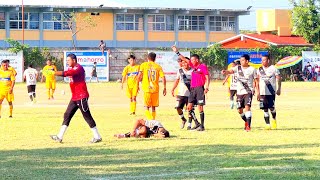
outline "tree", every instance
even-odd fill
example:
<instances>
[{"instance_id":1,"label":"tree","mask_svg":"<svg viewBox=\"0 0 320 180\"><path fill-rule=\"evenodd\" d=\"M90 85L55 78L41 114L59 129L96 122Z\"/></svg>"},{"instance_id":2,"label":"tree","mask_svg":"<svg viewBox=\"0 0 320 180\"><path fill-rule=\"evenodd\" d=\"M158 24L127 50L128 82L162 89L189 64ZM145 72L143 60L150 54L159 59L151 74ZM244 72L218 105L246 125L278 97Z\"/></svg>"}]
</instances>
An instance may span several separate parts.
<instances>
[{"instance_id":1,"label":"tree","mask_svg":"<svg viewBox=\"0 0 320 180\"><path fill-rule=\"evenodd\" d=\"M293 30L294 34L302 36L310 43L315 44L320 44L320 15L319 11L320 9L320 5L319 7L320 0L299 0L297 3L297 0L289 0L294 7L293 10L292 16Z\"/></svg>"},{"instance_id":2,"label":"tree","mask_svg":"<svg viewBox=\"0 0 320 180\"><path fill-rule=\"evenodd\" d=\"M90 14L81 13L71 12L65 12L59 11L59 12L61 16L59 19L57 17L53 17L53 20L58 21L60 20L61 27L62 25L64 29L69 29L71 32L72 45L74 49L75 50L76 50L76 46L74 38L76 34L85 29L92 28L96 27L97 25L95 17Z\"/></svg>"}]
</instances>

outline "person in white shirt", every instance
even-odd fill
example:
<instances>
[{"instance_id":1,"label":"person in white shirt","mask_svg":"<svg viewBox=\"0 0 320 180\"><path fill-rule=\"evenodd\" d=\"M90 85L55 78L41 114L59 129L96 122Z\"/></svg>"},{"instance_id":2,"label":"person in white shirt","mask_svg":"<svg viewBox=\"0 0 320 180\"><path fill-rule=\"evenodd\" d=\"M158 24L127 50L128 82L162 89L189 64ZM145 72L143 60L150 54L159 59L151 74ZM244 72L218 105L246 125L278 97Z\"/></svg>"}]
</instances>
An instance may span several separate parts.
<instances>
[{"instance_id":1,"label":"person in white shirt","mask_svg":"<svg viewBox=\"0 0 320 180\"><path fill-rule=\"evenodd\" d=\"M183 129L185 125L187 120L184 116L183 111L184 106L188 104L188 100L190 93L191 73L192 75L193 70L189 65L189 64L183 61L179 58L177 62L181 63L181 67L177 72L176 79L174 83L174 85L171 92L173 97L175 96L175 90L178 86L178 92L176 98L177 103L175 108L177 109L177 112L181 119L182 120L181 129ZM187 130L191 130L192 121L195 117L195 121L197 121L196 117L193 110L189 112L189 120Z\"/></svg>"},{"instance_id":2,"label":"person in white shirt","mask_svg":"<svg viewBox=\"0 0 320 180\"><path fill-rule=\"evenodd\" d=\"M281 92L281 79L279 70L274 67L276 66L270 65L269 55L264 55L262 58L262 67L260 67L257 73L259 80L260 93L260 97L258 96L260 100L260 109L264 110L264 117L266 124L266 130L275 129L277 128L276 117L275 101L276 95L280 96ZM273 119L271 122L271 126L270 123L269 110L270 110Z\"/></svg>"},{"instance_id":3,"label":"person in white shirt","mask_svg":"<svg viewBox=\"0 0 320 180\"><path fill-rule=\"evenodd\" d=\"M170 137L169 131L167 131L161 123L160 121L154 120L150 120L138 119L135 123L133 128L132 132L131 132L124 134L115 134L114 137L121 138L128 138L132 137L143 138L148 138L152 136L159 138L166 138Z\"/></svg>"},{"instance_id":4,"label":"person in white shirt","mask_svg":"<svg viewBox=\"0 0 320 180\"><path fill-rule=\"evenodd\" d=\"M255 88L259 93L259 83L256 70L251 66L249 66L250 56L247 54L245 54L241 56L240 61L241 65L233 67L231 70L222 70L222 74L228 75L229 74L236 74L237 78L237 105L238 111L242 119L244 120L245 124L245 130L250 132L251 128L251 121L252 115L251 108L252 98L255 92Z\"/></svg>"},{"instance_id":5,"label":"person in white shirt","mask_svg":"<svg viewBox=\"0 0 320 180\"><path fill-rule=\"evenodd\" d=\"M25 81L26 81L28 93L30 98L31 102L36 102L36 91L35 93L36 87L36 83L38 78L38 74L37 70L33 68L31 64L30 64L26 70L24 72L23 76Z\"/></svg>"}]
</instances>

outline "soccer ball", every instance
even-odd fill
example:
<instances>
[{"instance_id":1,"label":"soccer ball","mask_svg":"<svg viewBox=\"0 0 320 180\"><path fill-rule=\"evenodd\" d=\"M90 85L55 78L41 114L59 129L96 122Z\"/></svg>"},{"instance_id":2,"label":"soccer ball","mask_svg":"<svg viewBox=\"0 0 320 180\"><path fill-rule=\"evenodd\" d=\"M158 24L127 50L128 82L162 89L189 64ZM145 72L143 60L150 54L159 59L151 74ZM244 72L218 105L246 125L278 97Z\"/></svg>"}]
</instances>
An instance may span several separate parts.
<instances>
[{"instance_id":1,"label":"soccer ball","mask_svg":"<svg viewBox=\"0 0 320 180\"><path fill-rule=\"evenodd\" d=\"M65 91L63 89L61 92L62 95L65 95Z\"/></svg>"}]
</instances>

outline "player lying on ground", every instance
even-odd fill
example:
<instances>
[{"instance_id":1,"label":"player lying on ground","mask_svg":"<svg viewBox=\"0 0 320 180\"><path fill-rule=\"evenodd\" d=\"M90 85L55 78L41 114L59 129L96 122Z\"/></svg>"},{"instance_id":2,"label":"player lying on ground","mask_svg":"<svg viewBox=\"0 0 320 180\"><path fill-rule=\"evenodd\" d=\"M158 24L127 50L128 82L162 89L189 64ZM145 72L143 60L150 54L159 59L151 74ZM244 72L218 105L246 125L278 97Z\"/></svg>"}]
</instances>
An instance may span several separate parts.
<instances>
[{"instance_id":1,"label":"player lying on ground","mask_svg":"<svg viewBox=\"0 0 320 180\"><path fill-rule=\"evenodd\" d=\"M140 119L135 122L132 132L129 132L125 134L115 134L114 137L121 138L127 138L134 137L147 138L152 136L160 138L166 138L170 136L169 131L167 131L159 121L155 120L146 120Z\"/></svg>"}]
</instances>

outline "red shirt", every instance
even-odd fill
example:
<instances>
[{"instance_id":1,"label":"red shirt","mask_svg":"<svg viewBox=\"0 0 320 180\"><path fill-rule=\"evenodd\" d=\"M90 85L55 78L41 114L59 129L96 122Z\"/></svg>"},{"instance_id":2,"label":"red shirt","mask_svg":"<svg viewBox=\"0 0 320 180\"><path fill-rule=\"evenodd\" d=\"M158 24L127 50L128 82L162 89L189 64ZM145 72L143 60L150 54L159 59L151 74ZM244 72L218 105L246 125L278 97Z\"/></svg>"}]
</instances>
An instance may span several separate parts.
<instances>
[{"instance_id":1,"label":"red shirt","mask_svg":"<svg viewBox=\"0 0 320 180\"><path fill-rule=\"evenodd\" d=\"M70 81L70 86L72 94L72 100L75 101L90 97L89 96L85 80L85 71L83 67L81 65L77 64L73 67L68 67L68 70L63 72L65 73L62 75L65 77L69 77Z\"/></svg>"}]
</instances>

